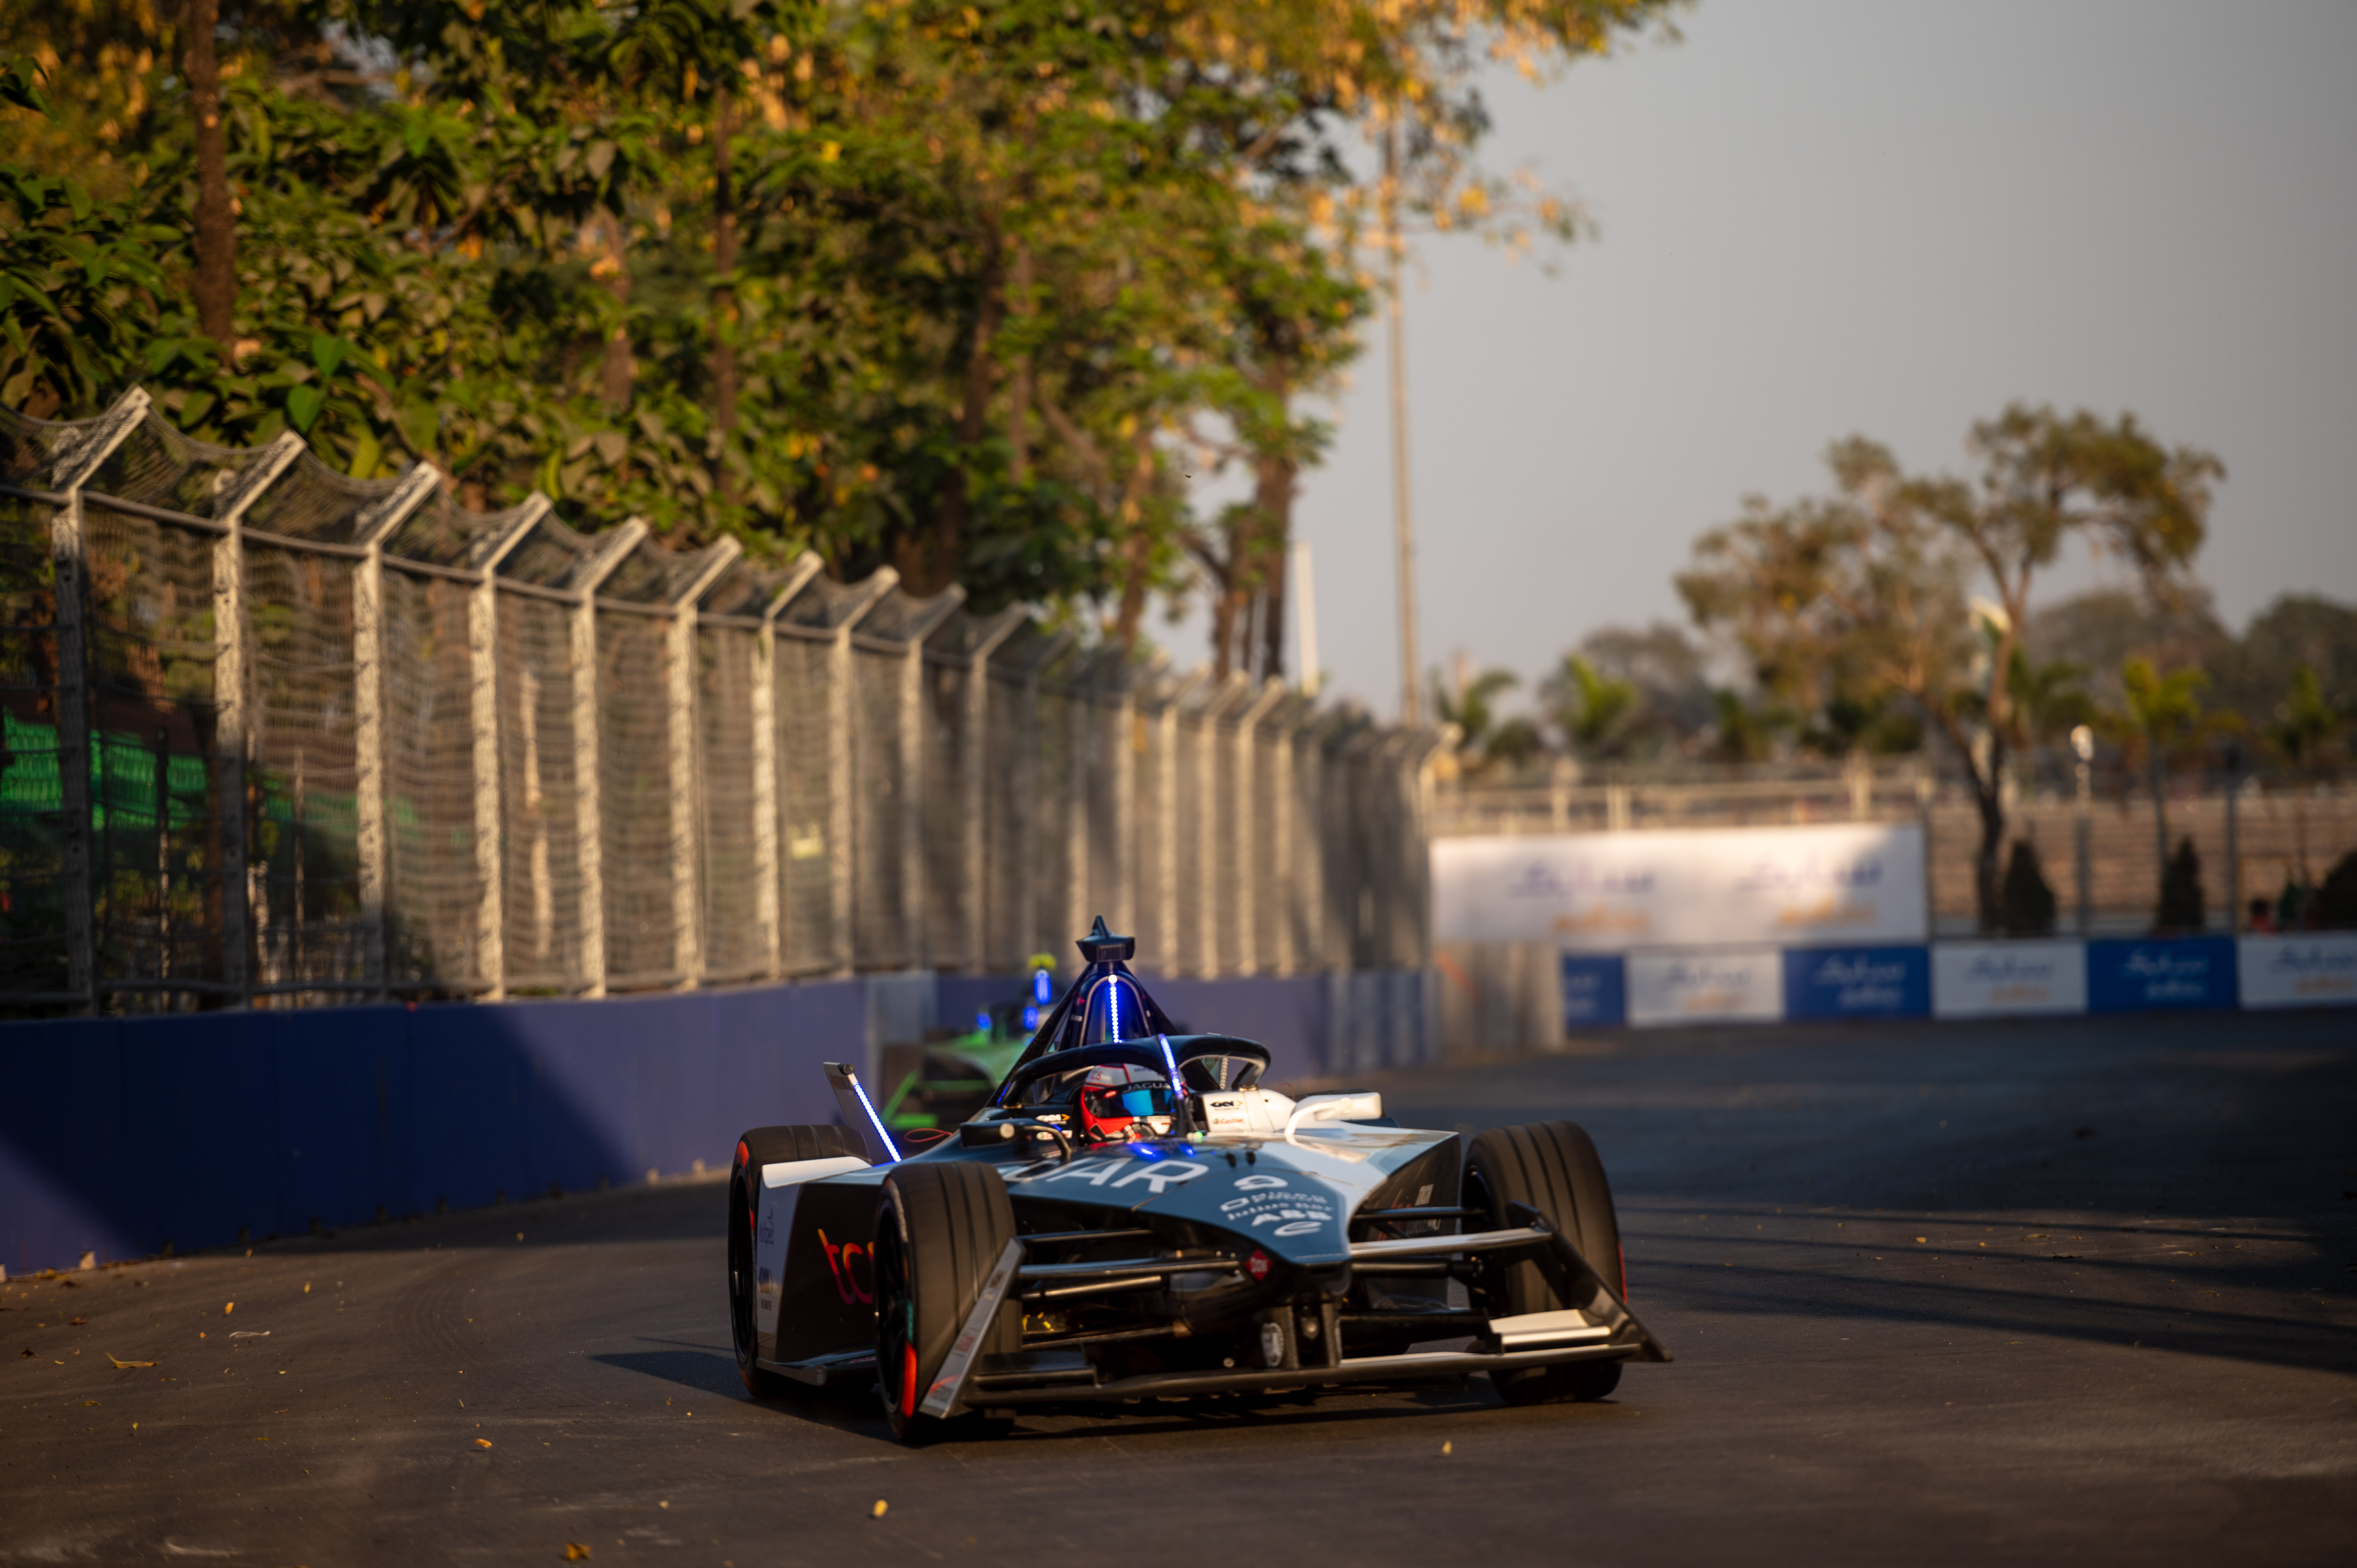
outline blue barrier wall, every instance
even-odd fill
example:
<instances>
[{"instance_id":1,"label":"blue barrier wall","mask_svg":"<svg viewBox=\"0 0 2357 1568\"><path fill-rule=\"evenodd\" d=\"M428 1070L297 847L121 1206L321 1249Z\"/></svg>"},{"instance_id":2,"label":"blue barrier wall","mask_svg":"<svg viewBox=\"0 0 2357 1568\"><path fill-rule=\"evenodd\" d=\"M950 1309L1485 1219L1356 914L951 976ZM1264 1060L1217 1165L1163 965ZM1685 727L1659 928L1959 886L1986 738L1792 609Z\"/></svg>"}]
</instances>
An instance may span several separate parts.
<instances>
[{"instance_id":1,"label":"blue barrier wall","mask_svg":"<svg viewBox=\"0 0 2357 1568\"><path fill-rule=\"evenodd\" d=\"M243 1229L255 1239L393 1217L597 1186L724 1163L746 1124L835 1122L821 1062L866 1059L876 984L907 988L910 975L650 997L224 1013L151 1018L0 1023L0 1264L16 1273L71 1264L86 1251L108 1260L231 1243ZM1339 976L1149 981L1174 1019L1260 1040L1272 1049L1271 1084L1318 1075L1326 1060ZM940 978L932 1013L956 1026L980 1004L1017 994L1021 976Z\"/></svg>"},{"instance_id":2,"label":"blue barrier wall","mask_svg":"<svg viewBox=\"0 0 2357 1568\"><path fill-rule=\"evenodd\" d=\"M554 1183L571 1191L725 1161L744 1122L833 1122L836 1111L817 1064L865 1049L865 985L850 981L640 999L350 1008L0 1025L0 1262L16 1272L70 1264L85 1251L107 1259L229 1243L244 1229L256 1238L410 1214L544 1193Z\"/></svg>"}]
</instances>

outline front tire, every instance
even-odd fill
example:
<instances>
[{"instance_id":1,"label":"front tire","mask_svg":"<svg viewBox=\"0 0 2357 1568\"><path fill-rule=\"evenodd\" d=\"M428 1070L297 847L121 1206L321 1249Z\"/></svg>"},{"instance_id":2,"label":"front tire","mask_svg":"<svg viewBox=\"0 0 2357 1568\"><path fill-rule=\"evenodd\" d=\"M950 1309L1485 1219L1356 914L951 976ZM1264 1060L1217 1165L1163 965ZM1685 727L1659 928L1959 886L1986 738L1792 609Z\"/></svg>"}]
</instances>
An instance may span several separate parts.
<instances>
[{"instance_id":1,"label":"front tire","mask_svg":"<svg viewBox=\"0 0 2357 1568\"><path fill-rule=\"evenodd\" d=\"M727 1237L728 1294L733 1343L741 1380L754 1398L773 1398L789 1391L789 1381L759 1367L757 1267L760 1170L769 1164L847 1155L866 1159L862 1149L851 1142L845 1128L829 1125L784 1125L749 1129L738 1140L729 1182Z\"/></svg>"},{"instance_id":2,"label":"front tire","mask_svg":"<svg viewBox=\"0 0 2357 1568\"><path fill-rule=\"evenodd\" d=\"M1462 1188L1464 1206L1487 1210L1491 1230L1510 1227L1509 1205L1523 1203L1548 1217L1595 1270L1626 1296L1625 1266L1610 1189L1591 1140L1577 1123L1556 1122L1491 1130L1476 1136L1467 1153ZM1603 1399L1616 1389L1621 1370L1619 1361L1587 1361L1492 1374L1492 1381L1508 1404L1529 1405ZM1569 1306L1539 1262L1523 1262L1492 1269L1489 1287L1493 1316L1509 1316L1561 1310Z\"/></svg>"},{"instance_id":3,"label":"front tire","mask_svg":"<svg viewBox=\"0 0 2357 1568\"><path fill-rule=\"evenodd\" d=\"M950 1423L921 1414L920 1407L1017 1227L1004 1180L993 1166L945 1161L903 1164L888 1176L879 1196L873 1248L878 1334L877 1360L879 1393L895 1438L914 1445L946 1434ZM1016 1350L1020 1339L1019 1306L1010 1299L1002 1308L976 1352L978 1357Z\"/></svg>"}]
</instances>

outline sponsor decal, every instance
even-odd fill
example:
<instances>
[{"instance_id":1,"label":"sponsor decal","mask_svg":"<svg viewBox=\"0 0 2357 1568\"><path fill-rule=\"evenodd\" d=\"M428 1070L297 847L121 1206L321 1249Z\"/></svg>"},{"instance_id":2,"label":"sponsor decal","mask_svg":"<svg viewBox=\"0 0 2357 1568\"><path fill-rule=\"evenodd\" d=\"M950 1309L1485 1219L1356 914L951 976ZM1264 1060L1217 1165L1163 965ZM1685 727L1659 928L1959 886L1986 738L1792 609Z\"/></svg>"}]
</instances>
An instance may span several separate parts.
<instances>
[{"instance_id":1,"label":"sponsor decal","mask_svg":"<svg viewBox=\"0 0 2357 1568\"><path fill-rule=\"evenodd\" d=\"M2138 941L2099 941L2089 944L2089 1001L2092 1010L2102 1012L2233 1007L2237 1001L2234 943L2227 938L2190 938Z\"/></svg>"},{"instance_id":2,"label":"sponsor decal","mask_svg":"<svg viewBox=\"0 0 2357 1568\"><path fill-rule=\"evenodd\" d=\"M1943 943L1932 949L1932 993L1935 1013L1941 1017L2077 1013L2086 1010L2087 957L2084 944L2069 939Z\"/></svg>"},{"instance_id":3,"label":"sponsor decal","mask_svg":"<svg viewBox=\"0 0 2357 1568\"><path fill-rule=\"evenodd\" d=\"M1560 960L1564 1020L1566 1030L1619 1026L1627 1019L1625 960L1617 955L1598 956L1565 953Z\"/></svg>"},{"instance_id":4,"label":"sponsor decal","mask_svg":"<svg viewBox=\"0 0 2357 1568\"><path fill-rule=\"evenodd\" d=\"M1245 1262L1245 1271L1255 1283L1264 1282L1269 1274L1272 1265L1270 1258L1265 1251L1255 1248Z\"/></svg>"},{"instance_id":5,"label":"sponsor decal","mask_svg":"<svg viewBox=\"0 0 2357 1568\"><path fill-rule=\"evenodd\" d=\"M1629 1022L1639 1026L1720 1020L1781 1018L1784 1010L1783 954L1774 949L1734 949L1695 953L1639 952L1627 958L1627 1014Z\"/></svg>"},{"instance_id":6,"label":"sponsor decal","mask_svg":"<svg viewBox=\"0 0 2357 1568\"><path fill-rule=\"evenodd\" d=\"M1912 946L1846 950L1788 950L1783 956L1787 1015L1796 1017L1887 1016L1928 1015L1931 1003L1930 962L1928 950Z\"/></svg>"},{"instance_id":7,"label":"sponsor decal","mask_svg":"<svg viewBox=\"0 0 2357 1568\"><path fill-rule=\"evenodd\" d=\"M872 1262L866 1259L866 1248L857 1243L833 1244L822 1228L817 1233L841 1300L846 1305L872 1305ZM862 1260L857 1267L854 1263L855 1255ZM864 1273L867 1277L864 1282L860 1275Z\"/></svg>"},{"instance_id":8,"label":"sponsor decal","mask_svg":"<svg viewBox=\"0 0 2357 1568\"><path fill-rule=\"evenodd\" d=\"M1325 1193L1296 1190L1286 1187L1283 1178L1265 1175L1240 1177L1235 1185L1243 1192L1219 1205L1222 1222L1238 1229L1257 1231L1264 1227L1274 1227L1268 1233L1279 1239L1311 1234L1335 1222L1333 1200Z\"/></svg>"},{"instance_id":9,"label":"sponsor decal","mask_svg":"<svg viewBox=\"0 0 2357 1568\"><path fill-rule=\"evenodd\" d=\"M1190 1161L1161 1159L1149 1161L1115 1157L1094 1157L1077 1160L1039 1175L1017 1178L1027 1183L1043 1186L1068 1181L1082 1181L1094 1187L1118 1190L1144 1183L1154 1197L1172 1187L1185 1184L1209 1173L1210 1166Z\"/></svg>"},{"instance_id":10,"label":"sponsor decal","mask_svg":"<svg viewBox=\"0 0 2357 1568\"><path fill-rule=\"evenodd\" d=\"M775 1227L776 1216L774 1205L764 1205L758 1239L764 1247L774 1245L776 1239Z\"/></svg>"},{"instance_id":11,"label":"sponsor decal","mask_svg":"<svg viewBox=\"0 0 2357 1568\"><path fill-rule=\"evenodd\" d=\"M2248 1008L2348 1005L2357 1002L2357 933L2316 933L2244 938L2238 948L2242 1003Z\"/></svg>"}]
</instances>

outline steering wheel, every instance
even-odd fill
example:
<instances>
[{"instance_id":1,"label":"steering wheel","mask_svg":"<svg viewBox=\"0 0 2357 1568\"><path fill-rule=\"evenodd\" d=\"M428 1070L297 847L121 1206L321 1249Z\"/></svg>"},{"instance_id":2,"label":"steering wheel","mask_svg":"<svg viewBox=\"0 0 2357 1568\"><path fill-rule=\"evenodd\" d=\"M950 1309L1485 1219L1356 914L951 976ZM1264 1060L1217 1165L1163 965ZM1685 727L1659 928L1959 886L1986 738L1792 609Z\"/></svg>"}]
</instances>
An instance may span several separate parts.
<instances>
[{"instance_id":1,"label":"steering wheel","mask_svg":"<svg viewBox=\"0 0 2357 1568\"><path fill-rule=\"evenodd\" d=\"M1250 1088L1271 1062L1270 1051L1257 1043L1229 1036L1169 1036L1169 1047L1186 1087L1197 1092L1218 1092ZM1158 1039L1107 1043L1047 1053L1016 1068L994 1101L1000 1104L1018 1103L1025 1090L1042 1079L1103 1066L1125 1065L1165 1071L1170 1064ZM1219 1081L1226 1075L1196 1065L1212 1058L1243 1062L1231 1083Z\"/></svg>"}]
</instances>

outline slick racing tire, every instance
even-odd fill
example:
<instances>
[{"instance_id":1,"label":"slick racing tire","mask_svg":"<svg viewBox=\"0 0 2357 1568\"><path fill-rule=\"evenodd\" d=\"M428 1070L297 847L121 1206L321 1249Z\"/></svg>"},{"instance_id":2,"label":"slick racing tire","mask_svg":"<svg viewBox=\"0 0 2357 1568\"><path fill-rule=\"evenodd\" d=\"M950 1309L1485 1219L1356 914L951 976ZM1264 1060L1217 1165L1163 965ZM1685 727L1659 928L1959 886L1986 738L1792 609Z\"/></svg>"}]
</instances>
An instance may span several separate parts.
<instances>
[{"instance_id":1,"label":"slick racing tire","mask_svg":"<svg viewBox=\"0 0 2357 1568\"><path fill-rule=\"evenodd\" d=\"M1464 1206L1487 1211L1491 1230L1510 1227L1510 1205L1523 1203L1546 1216L1625 1300L1625 1268L1611 1194L1600 1161L1587 1134L1575 1123L1555 1122L1491 1130L1474 1138L1467 1153L1462 1187ZM1492 1380L1508 1404L1529 1405L1602 1399L1617 1387L1621 1368L1619 1361L1589 1361L1493 1374ZM1490 1273L1491 1311L1497 1316L1561 1310L1568 1306L1539 1262L1525 1262L1494 1267Z\"/></svg>"},{"instance_id":2,"label":"slick racing tire","mask_svg":"<svg viewBox=\"0 0 2357 1568\"><path fill-rule=\"evenodd\" d=\"M757 1358L756 1228L758 1224L759 1170L770 1164L848 1155L865 1160L865 1154L842 1127L828 1125L785 1125L752 1129L742 1134L737 1146L728 1191L727 1256L729 1305L733 1344L741 1380L753 1397L775 1397L791 1387L787 1380L759 1368Z\"/></svg>"},{"instance_id":3,"label":"slick racing tire","mask_svg":"<svg viewBox=\"0 0 2357 1568\"><path fill-rule=\"evenodd\" d=\"M896 1439L914 1444L949 1434L952 1423L926 1416L920 1409L1000 1255L1017 1232L1010 1199L1000 1174L988 1165L946 1162L906 1164L895 1168L880 1190L872 1250L877 1323L877 1370L880 1397ZM976 1358L1016 1350L1020 1339L1019 1306L1011 1300L1005 1305L976 1350Z\"/></svg>"}]
</instances>

